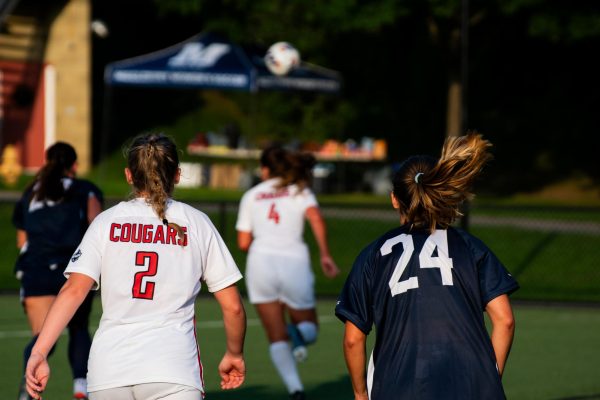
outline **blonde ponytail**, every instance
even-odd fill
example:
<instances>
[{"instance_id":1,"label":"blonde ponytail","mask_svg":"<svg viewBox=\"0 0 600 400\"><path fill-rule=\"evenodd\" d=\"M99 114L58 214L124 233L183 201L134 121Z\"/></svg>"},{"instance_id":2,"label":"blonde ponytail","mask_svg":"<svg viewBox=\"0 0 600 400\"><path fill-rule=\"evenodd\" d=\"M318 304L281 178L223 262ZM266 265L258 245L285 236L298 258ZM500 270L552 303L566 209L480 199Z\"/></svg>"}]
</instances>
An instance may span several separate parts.
<instances>
[{"instance_id":1,"label":"blonde ponytail","mask_svg":"<svg viewBox=\"0 0 600 400\"><path fill-rule=\"evenodd\" d=\"M458 217L462 215L459 208L464 201L472 198L471 187L475 179L479 176L483 167L493 156L487 151L492 145L479 134L472 132L464 136L447 138L443 147L441 157L437 160L432 157L424 156L414 156L406 160L401 166L394 178L394 195L401 205L401 212L413 226L425 227L432 231L437 227L446 228Z\"/></svg>"},{"instance_id":2,"label":"blonde ponytail","mask_svg":"<svg viewBox=\"0 0 600 400\"><path fill-rule=\"evenodd\" d=\"M133 185L136 195L144 194L147 202L153 209L163 224L173 228L177 231L179 239L183 242L185 233L179 225L166 219L167 202L174 189L176 173L178 173L179 163L178 153L174 142L166 136L161 134L147 134L136 137L127 151L128 166L132 175Z\"/></svg>"}]
</instances>

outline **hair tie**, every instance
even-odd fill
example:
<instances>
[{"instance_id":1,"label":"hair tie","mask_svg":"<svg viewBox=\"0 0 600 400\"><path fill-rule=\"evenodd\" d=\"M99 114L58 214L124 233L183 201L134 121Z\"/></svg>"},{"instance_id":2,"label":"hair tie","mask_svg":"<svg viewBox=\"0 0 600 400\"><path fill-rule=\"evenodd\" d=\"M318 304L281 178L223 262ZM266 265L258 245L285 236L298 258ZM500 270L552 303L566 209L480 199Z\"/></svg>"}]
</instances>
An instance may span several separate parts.
<instances>
[{"instance_id":1,"label":"hair tie","mask_svg":"<svg viewBox=\"0 0 600 400\"><path fill-rule=\"evenodd\" d=\"M167 219L165 218L163 218L162 222L164 225L168 225L169 223Z\"/></svg>"},{"instance_id":2,"label":"hair tie","mask_svg":"<svg viewBox=\"0 0 600 400\"><path fill-rule=\"evenodd\" d=\"M419 181L419 177L425 173L419 172L415 175L414 180L418 185Z\"/></svg>"}]
</instances>

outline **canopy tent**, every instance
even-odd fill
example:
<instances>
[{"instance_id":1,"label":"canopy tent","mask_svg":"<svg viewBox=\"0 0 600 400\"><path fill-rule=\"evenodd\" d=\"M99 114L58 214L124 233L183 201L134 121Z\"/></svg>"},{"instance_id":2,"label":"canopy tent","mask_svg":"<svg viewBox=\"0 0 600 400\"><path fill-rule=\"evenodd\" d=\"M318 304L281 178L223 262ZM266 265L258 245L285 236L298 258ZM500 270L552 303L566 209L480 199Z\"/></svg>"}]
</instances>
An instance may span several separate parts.
<instances>
[{"instance_id":1,"label":"canopy tent","mask_svg":"<svg viewBox=\"0 0 600 400\"><path fill-rule=\"evenodd\" d=\"M263 55L250 52L214 33L206 32L196 35L182 42L155 52L111 63L105 67L104 76L105 89L103 102L102 133L100 151L101 156L107 155L110 128L113 88L123 87L189 89L237 90L255 94L261 91L292 91L337 94L341 91L342 79L338 72L309 63L303 62L285 75L279 76L272 74L265 65Z\"/></svg>"},{"instance_id":2,"label":"canopy tent","mask_svg":"<svg viewBox=\"0 0 600 400\"><path fill-rule=\"evenodd\" d=\"M248 53L239 46L212 33L200 33L183 42L152 53L108 64L105 69L105 84L115 86L164 87L175 88L197 88L238 90L254 92L266 90L290 90L333 93L340 92L341 78L338 72L304 62L284 76L274 75L268 70L261 55Z\"/></svg>"}]
</instances>

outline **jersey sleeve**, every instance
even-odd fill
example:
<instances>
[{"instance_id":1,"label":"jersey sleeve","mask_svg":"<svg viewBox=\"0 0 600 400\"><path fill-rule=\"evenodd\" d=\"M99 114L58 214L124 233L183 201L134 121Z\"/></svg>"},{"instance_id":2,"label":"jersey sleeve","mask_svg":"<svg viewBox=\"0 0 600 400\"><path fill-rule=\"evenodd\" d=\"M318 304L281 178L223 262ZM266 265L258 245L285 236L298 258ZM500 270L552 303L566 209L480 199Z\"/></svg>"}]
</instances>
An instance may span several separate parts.
<instances>
[{"instance_id":1,"label":"jersey sleeve","mask_svg":"<svg viewBox=\"0 0 600 400\"><path fill-rule=\"evenodd\" d=\"M519 288L518 282L513 277L493 252L480 240L470 234L467 238L471 251L475 258L478 272L482 309L485 309L486 305L492 300L497 297L504 294L510 294Z\"/></svg>"},{"instance_id":2,"label":"jersey sleeve","mask_svg":"<svg viewBox=\"0 0 600 400\"><path fill-rule=\"evenodd\" d=\"M31 196L31 190L27 190L15 205L12 216L12 223L16 228L21 230L25 230L25 213L28 207L29 200Z\"/></svg>"},{"instance_id":3,"label":"jersey sleeve","mask_svg":"<svg viewBox=\"0 0 600 400\"><path fill-rule=\"evenodd\" d=\"M243 196L240 202L237 219L236 226L236 231L250 232L252 231L251 210L251 198L248 192L243 195Z\"/></svg>"},{"instance_id":4,"label":"jersey sleeve","mask_svg":"<svg viewBox=\"0 0 600 400\"><path fill-rule=\"evenodd\" d=\"M81 180L79 181L80 189L78 190L82 191L86 198L92 197L96 197L101 204L105 203L104 202L104 199L102 191L94 184L92 182L85 180Z\"/></svg>"},{"instance_id":5,"label":"jersey sleeve","mask_svg":"<svg viewBox=\"0 0 600 400\"><path fill-rule=\"evenodd\" d=\"M81 242L73 254L64 273L65 277L69 277L71 273L79 273L84 274L92 278L95 282L92 289L96 290L100 288L100 279L103 241L102 238L102 228L104 225L101 218L96 218L88 228Z\"/></svg>"},{"instance_id":6,"label":"jersey sleeve","mask_svg":"<svg viewBox=\"0 0 600 400\"><path fill-rule=\"evenodd\" d=\"M343 322L350 321L364 333L369 334L373 324L372 301L372 296L370 272L371 268L371 246L361 252L355 261L336 304L335 315Z\"/></svg>"},{"instance_id":7,"label":"jersey sleeve","mask_svg":"<svg viewBox=\"0 0 600 400\"><path fill-rule=\"evenodd\" d=\"M316 197L310 189L306 188L301 192L303 209L305 212L308 208L313 207L319 207Z\"/></svg>"},{"instance_id":8,"label":"jersey sleeve","mask_svg":"<svg viewBox=\"0 0 600 400\"><path fill-rule=\"evenodd\" d=\"M225 288L242 279L242 275L237 267L234 260L224 242L213 224L208 220L210 227L210 236L208 240L206 258L203 264L202 278L205 282L208 288L209 292L213 293Z\"/></svg>"}]
</instances>

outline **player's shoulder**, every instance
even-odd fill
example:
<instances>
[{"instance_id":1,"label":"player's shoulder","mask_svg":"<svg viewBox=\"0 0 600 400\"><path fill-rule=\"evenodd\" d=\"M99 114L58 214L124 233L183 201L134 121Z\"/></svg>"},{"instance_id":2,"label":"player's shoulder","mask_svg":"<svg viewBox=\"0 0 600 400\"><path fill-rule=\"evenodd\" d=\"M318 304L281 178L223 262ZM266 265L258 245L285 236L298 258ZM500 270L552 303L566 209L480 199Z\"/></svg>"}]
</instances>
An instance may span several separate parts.
<instances>
[{"instance_id":1,"label":"player's shoulder","mask_svg":"<svg viewBox=\"0 0 600 400\"><path fill-rule=\"evenodd\" d=\"M387 231L371 242L365 247L362 250L359 254L358 258L369 259L375 259L379 257L382 248L387 241L396 237L400 235L409 233L408 227L404 226L400 226Z\"/></svg>"},{"instance_id":2,"label":"player's shoulder","mask_svg":"<svg viewBox=\"0 0 600 400\"><path fill-rule=\"evenodd\" d=\"M453 237L457 238L464 247L469 250L471 254L478 258L490 251L488 247L482 240L470 233L462 229L455 227L448 227L448 232L449 242L452 243L451 238Z\"/></svg>"},{"instance_id":3,"label":"player's shoulder","mask_svg":"<svg viewBox=\"0 0 600 400\"><path fill-rule=\"evenodd\" d=\"M269 180L262 181L258 183L254 186L247 190L245 194L249 194L251 195L260 192L271 191L275 191L275 182L277 182L273 179L267 179Z\"/></svg>"},{"instance_id":4,"label":"player's shoulder","mask_svg":"<svg viewBox=\"0 0 600 400\"><path fill-rule=\"evenodd\" d=\"M172 218L179 219L183 221L189 221L197 225L203 226L206 225L212 227L212 222L206 213L199 209L191 205L184 202L178 201L173 199L169 199L167 214L172 216Z\"/></svg>"},{"instance_id":5,"label":"player's shoulder","mask_svg":"<svg viewBox=\"0 0 600 400\"><path fill-rule=\"evenodd\" d=\"M76 179L72 179L72 190L78 191L79 192L83 192L87 193L92 192L101 194L102 192L99 187L90 181L85 179L75 178Z\"/></svg>"}]
</instances>

